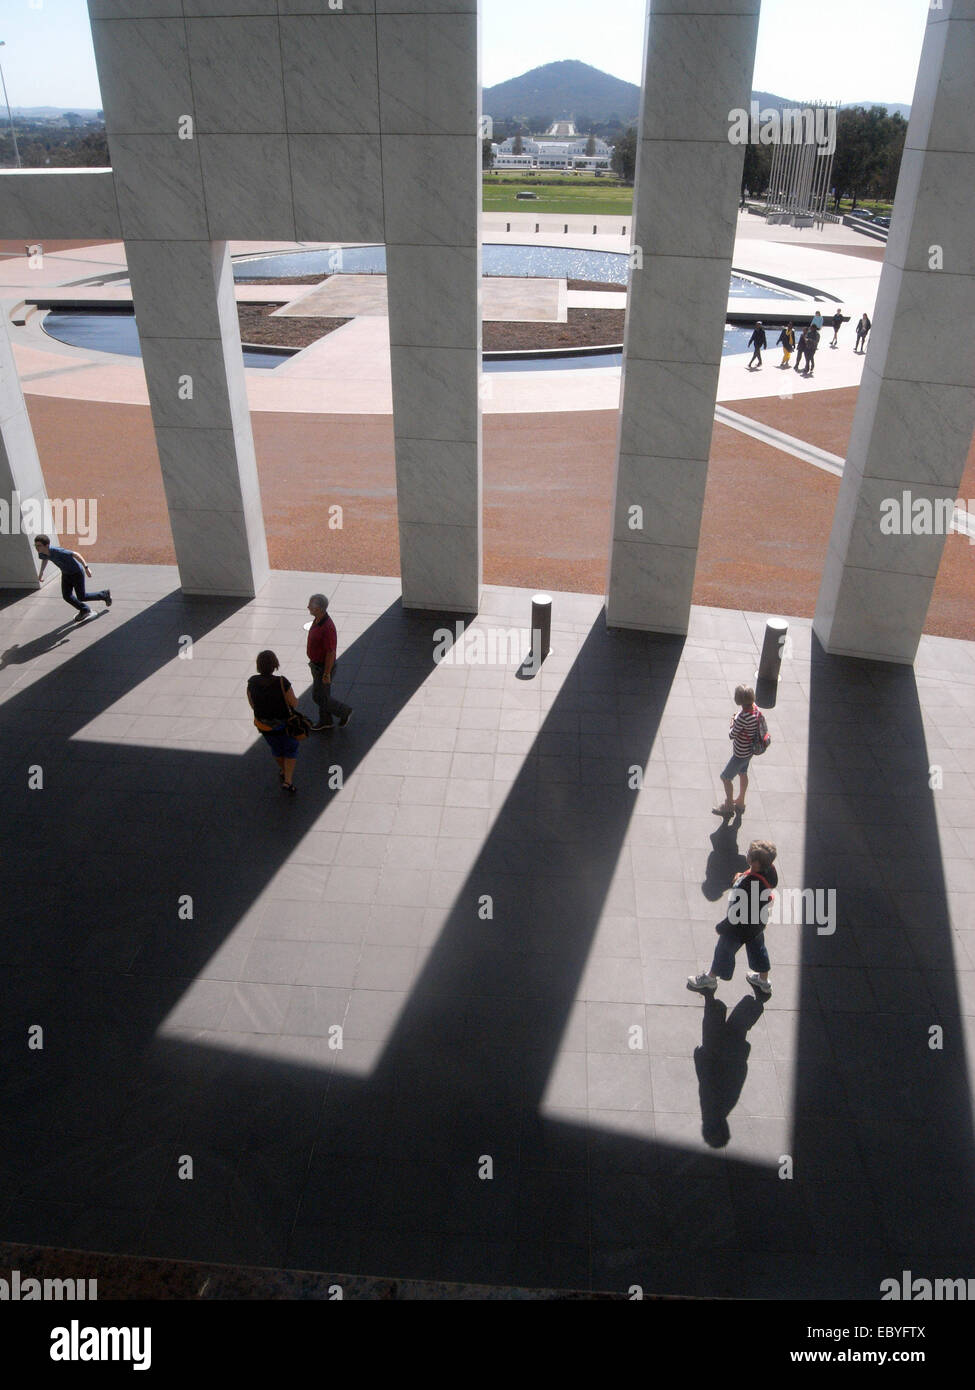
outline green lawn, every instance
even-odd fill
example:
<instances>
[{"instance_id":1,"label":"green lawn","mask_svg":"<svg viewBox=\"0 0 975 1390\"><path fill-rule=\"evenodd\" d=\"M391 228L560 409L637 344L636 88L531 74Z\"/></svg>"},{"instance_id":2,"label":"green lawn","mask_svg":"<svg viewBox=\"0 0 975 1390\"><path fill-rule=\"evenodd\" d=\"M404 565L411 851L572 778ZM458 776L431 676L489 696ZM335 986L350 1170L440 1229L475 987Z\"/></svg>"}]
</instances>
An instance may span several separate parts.
<instances>
[{"instance_id":1,"label":"green lawn","mask_svg":"<svg viewBox=\"0 0 975 1390\"><path fill-rule=\"evenodd\" d=\"M574 215L631 216L633 189L613 185L605 185L599 180L575 181L569 178L555 186L517 179L497 179L484 180L482 208L486 212L523 212L547 215L559 214ZM529 190L537 193L537 198L520 200L515 197L519 190Z\"/></svg>"}]
</instances>

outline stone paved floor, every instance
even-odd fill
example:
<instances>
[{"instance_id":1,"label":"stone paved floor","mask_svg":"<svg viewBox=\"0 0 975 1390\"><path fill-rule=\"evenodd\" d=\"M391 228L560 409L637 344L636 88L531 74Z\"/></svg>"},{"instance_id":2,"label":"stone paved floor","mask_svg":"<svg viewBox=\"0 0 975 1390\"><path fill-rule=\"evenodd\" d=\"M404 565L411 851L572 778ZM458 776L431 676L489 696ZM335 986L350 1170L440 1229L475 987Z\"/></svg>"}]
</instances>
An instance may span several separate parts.
<instances>
[{"instance_id":1,"label":"stone paved floor","mask_svg":"<svg viewBox=\"0 0 975 1390\"><path fill-rule=\"evenodd\" d=\"M556 594L553 652L535 679L519 679L520 638L499 664L432 663L435 630L455 620L400 609L396 580L278 573L253 603L184 600L171 568L98 567L118 597L112 611L76 628L56 589L5 598L0 613L4 882L0 1238L33 1244L388 1277L689 1294L876 1298L884 1276L967 1277L973 1250L970 1052L975 1033L975 646L926 636L914 671L824 658L798 620L769 720L773 748L754 770L743 827L723 831L711 813L735 684L754 672L763 616L696 608L687 640L606 631L598 597ZM341 637L337 693L356 707L350 729L302 747L294 800L280 794L269 754L250 726L241 692L257 649L272 644L309 709L302 661L304 601L315 588L328 591ZM684 989L685 975L707 963L727 881L750 837L777 840L782 889L835 891L834 932L784 921L769 928L775 993L763 1005L738 972L708 1004ZM528 627L528 592L488 588L474 631Z\"/></svg>"}]
</instances>

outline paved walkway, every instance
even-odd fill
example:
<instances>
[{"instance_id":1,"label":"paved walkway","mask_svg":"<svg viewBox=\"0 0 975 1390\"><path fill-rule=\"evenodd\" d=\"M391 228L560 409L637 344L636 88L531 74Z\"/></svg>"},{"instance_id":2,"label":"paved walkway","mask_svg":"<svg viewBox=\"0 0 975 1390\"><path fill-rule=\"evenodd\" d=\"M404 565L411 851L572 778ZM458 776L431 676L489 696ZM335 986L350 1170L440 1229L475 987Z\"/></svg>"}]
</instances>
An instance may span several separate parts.
<instances>
[{"instance_id":1,"label":"paved walkway","mask_svg":"<svg viewBox=\"0 0 975 1390\"><path fill-rule=\"evenodd\" d=\"M687 641L606 630L598 598L556 593L552 654L535 680L518 679L521 638L497 657L499 635L528 624L530 592L489 588L474 627L495 664L432 663L439 615L402 612L396 580L280 572L253 603L186 601L170 568L98 567L117 597L111 612L75 627L53 585L0 609L4 883L0 1230L13 1242L355 1274L735 1297L878 1298L881 1278L966 1276L975 1236L970 1078L975 1027L975 646L925 636L915 671L824 659L811 645L808 622L795 621L770 722L772 748L753 773L744 824L723 829L711 812L735 683L754 672L764 615L696 608ZM341 638L337 688L356 708L349 730L301 748L295 799L284 798L241 696L256 650L271 643L309 708L302 660L304 601L313 588L328 591ZM707 1003L684 989L685 976L707 962L728 881L753 835L777 841L783 904L799 889L826 894L769 929L775 992L763 1003L737 974ZM44 1050L24 1046L40 1024Z\"/></svg>"}]
</instances>

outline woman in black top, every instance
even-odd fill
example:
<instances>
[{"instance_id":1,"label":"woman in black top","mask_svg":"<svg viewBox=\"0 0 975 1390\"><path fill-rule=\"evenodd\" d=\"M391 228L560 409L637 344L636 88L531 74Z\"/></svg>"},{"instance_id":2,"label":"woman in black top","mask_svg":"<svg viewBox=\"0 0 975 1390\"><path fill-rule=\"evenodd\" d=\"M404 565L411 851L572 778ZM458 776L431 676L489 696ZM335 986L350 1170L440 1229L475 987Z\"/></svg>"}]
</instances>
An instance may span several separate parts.
<instances>
[{"instance_id":1,"label":"woman in black top","mask_svg":"<svg viewBox=\"0 0 975 1390\"><path fill-rule=\"evenodd\" d=\"M278 764L281 784L286 792L293 794L296 790L292 781L299 742L288 733L285 726L291 711L297 707L297 701L290 683L285 677L275 675L279 665L278 659L271 650L259 652L256 663L258 674L250 677L247 686L247 697L255 715L254 724L261 732Z\"/></svg>"}]
</instances>

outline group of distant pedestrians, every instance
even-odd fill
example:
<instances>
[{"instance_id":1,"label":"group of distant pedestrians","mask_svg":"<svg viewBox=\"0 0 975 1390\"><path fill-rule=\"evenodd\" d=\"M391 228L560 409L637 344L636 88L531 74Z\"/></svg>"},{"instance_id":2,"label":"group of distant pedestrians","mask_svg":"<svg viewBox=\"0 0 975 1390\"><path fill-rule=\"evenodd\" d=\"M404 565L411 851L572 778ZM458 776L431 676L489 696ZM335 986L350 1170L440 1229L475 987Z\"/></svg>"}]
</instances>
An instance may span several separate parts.
<instances>
[{"instance_id":1,"label":"group of distant pedestrians","mask_svg":"<svg viewBox=\"0 0 975 1390\"><path fill-rule=\"evenodd\" d=\"M790 366L792 354L796 352L796 361L792 369L809 377L814 376L815 360L824 323L823 315L817 310L810 322L809 326L801 331L797 340L794 326L790 321L780 333L776 345L781 347L783 354L779 369L786 369ZM767 336L762 323L758 320L747 345L753 349L752 356L747 365L748 370L762 367L762 352L767 346ZM857 323L855 353L865 352L865 342L873 324L865 312ZM829 347L838 348L838 332L845 320L841 310L837 309L829 323L834 333Z\"/></svg>"},{"instance_id":2,"label":"group of distant pedestrians","mask_svg":"<svg viewBox=\"0 0 975 1390\"><path fill-rule=\"evenodd\" d=\"M687 988L698 993L713 995L719 979L729 981L733 976L737 952L744 946L750 970L745 977L761 997L769 997L772 991L769 976L771 966L764 935L778 878L774 863L778 850L770 840L753 840L748 847L746 869L735 877L729 894L726 916L717 926L718 938L709 969L687 979ZM745 812L749 765L757 747L761 745L764 722L751 687L739 685L733 694L738 710L731 722L732 754L721 775L725 799L712 809L723 818L740 817ZM739 779L739 797L734 796L734 780Z\"/></svg>"},{"instance_id":3,"label":"group of distant pedestrians","mask_svg":"<svg viewBox=\"0 0 975 1390\"><path fill-rule=\"evenodd\" d=\"M276 654L270 650L259 652L256 661L257 673L248 679L247 697L254 714L254 726L261 732L278 766L280 783L285 793L294 794L296 790L293 779L300 739L310 732L329 732L336 727L345 728L351 719L352 709L332 696L331 689L335 669L337 648L337 630L328 613L328 598L322 594L313 594L307 605L312 620L308 628L306 652L312 677L312 698L318 709L318 720L313 724L301 715L291 682L278 672L280 663Z\"/></svg>"}]
</instances>

